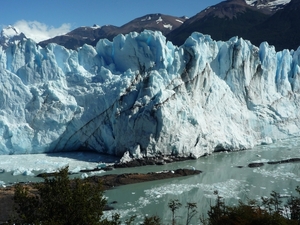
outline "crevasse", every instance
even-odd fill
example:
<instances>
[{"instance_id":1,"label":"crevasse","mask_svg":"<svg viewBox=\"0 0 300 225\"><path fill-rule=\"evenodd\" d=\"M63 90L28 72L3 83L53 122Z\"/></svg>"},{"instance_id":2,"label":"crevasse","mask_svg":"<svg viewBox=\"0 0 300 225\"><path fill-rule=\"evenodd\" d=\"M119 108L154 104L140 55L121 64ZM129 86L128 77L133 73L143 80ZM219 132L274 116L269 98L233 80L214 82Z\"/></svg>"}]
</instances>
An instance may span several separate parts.
<instances>
[{"instance_id":1,"label":"crevasse","mask_svg":"<svg viewBox=\"0 0 300 225\"><path fill-rule=\"evenodd\" d=\"M19 154L81 150L91 150L120 156L127 152L134 155L138 149L143 155L170 154L198 157L215 151L248 149L256 145L270 143L279 139L300 136L300 88L300 49L296 50L276 52L274 47L262 42L259 48L248 41L235 37L226 42L214 41L207 35L193 33L182 46L178 47L167 41L160 32L146 31L116 36L113 41L100 40L95 47L85 45L76 51L54 44L41 48L33 40L24 40L5 49L0 49L0 154Z\"/></svg>"}]
</instances>

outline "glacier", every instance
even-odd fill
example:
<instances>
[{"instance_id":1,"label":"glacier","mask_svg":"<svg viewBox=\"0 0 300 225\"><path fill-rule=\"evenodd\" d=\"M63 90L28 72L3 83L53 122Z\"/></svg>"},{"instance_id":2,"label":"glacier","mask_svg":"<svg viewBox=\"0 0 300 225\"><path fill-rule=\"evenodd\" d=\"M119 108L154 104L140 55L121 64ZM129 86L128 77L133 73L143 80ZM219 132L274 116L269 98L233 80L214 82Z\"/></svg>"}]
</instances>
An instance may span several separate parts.
<instances>
[{"instance_id":1,"label":"glacier","mask_svg":"<svg viewBox=\"0 0 300 225\"><path fill-rule=\"evenodd\" d=\"M137 157L161 155L174 155L198 157L217 151L231 151L249 149L256 145L271 143L279 139L300 136L300 49L276 52L275 47L264 42L258 48L242 38L234 37L225 42L212 40L210 36L199 33L193 33L182 46L174 46L160 32L146 31L116 36L112 42L105 39L99 41L96 47L85 45L77 50L69 50L56 44L50 44L43 48L30 39L25 39L6 48L0 47L0 155L60 152L83 150L94 151L111 155Z\"/></svg>"}]
</instances>

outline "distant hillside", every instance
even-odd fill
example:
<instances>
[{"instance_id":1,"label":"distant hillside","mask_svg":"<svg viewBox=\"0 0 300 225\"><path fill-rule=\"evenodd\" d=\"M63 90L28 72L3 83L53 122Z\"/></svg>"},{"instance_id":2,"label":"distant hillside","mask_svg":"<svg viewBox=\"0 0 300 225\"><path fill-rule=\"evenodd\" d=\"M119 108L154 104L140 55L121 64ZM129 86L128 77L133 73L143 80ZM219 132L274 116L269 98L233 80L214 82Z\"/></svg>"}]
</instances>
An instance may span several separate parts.
<instances>
[{"instance_id":1,"label":"distant hillside","mask_svg":"<svg viewBox=\"0 0 300 225\"><path fill-rule=\"evenodd\" d=\"M201 12L195 16L188 20L182 26L168 34L167 38L177 45L181 45L193 32L197 31L202 33L211 35L212 38L216 40L221 40L225 41L229 39L234 36L246 37L251 30L257 25L265 21L270 15L261 12L245 4L242 4L238 1L230 1L226 2L223 2L215 6Z\"/></svg>"},{"instance_id":2,"label":"distant hillside","mask_svg":"<svg viewBox=\"0 0 300 225\"><path fill-rule=\"evenodd\" d=\"M195 31L210 35L215 40L221 40L225 41L234 36L238 36L251 41L255 45L259 46L261 42L267 41L270 45L275 45L276 50L289 49L297 49L300 44L300 0L228 0L207 8L189 19L182 17L178 17L160 14L149 14L135 19L127 23L120 27L110 25L104 26L80 27L68 33L39 43L43 47L50 43L57 43L69 49L76 49L84 44L89 44L95 46L98 41L105 38L111 40L118 34L126 34L134 31L141 32L146 29L161 31L170 41L179 46Z\"/></svg>"},{"instance_id":3,"label":"distant hillside","mask_svg":"<svg viewBox=\"0 0 300 225\"><path fill-rule=\"evenodd\" d=\"M57 36L53 38L41 42L38 44L44 47L50 43L55 43L63 46L69 49L78 49L76 48L83 46L81 45L88 44L92 45L95 43L100 39L113 37L115 36L115 32L118 28L118 27L110 25L101 27L95 25L92 27L80 27L64 35Z\"/></svg>"},{"instance_id":4,"label":"distant hillside","mask_svg":"<svg viewBox=\"0 0 300 225\"><path fill-rule=\"evenodd\" d=\"M263 41L267 41L270 44L276 46L276 50L288 49L292 49L296 50L300 45L300 0L293 0L282 9L278 11L262 23L256 26L253 30L247 37L255 44L257 45Z\"/></svg>"},{"instance_id":5,"label":"distant hillside","mask_svg":"<svg viewBox=\"0 0 300 225\"><path fill-rule=\"evenodd\" d=\"M270 44L275 45L276 50L289 49L297 49L300 44L300 21L299 0L281 0L264 0L228 0L206 9L196 15L185 22L182 26L171 32L167 36L168 40L172 41L174 44L181 45L191 33L197 31L202 33L211 35L212 39L225 41L234 36L238 36L249 40L254 44L259 46L261 42L267 41Z\"/></svg>"},{"instance_id":6,"label":"distant hillside","mask_svg":"<svg viewBox=\"0 0 300 225\"><path fill-rule=\"evenodd\" d=\"M106 39L112 40L116 35L121 34L127 34L134 31L137 32L141 32L146 29L151 30L156 30L160 31L165 35L182 25L185 22L186 18L182 17L177 17L160 14L149 14L142 17L137 18L122 26L118 27L110 25L104 26L98 26L94 25L93 27L80 27L64 35L58 36L48 40L43 41L38 44L43 47L50 43L56 43L61 45L69 49L76 49L84 44L96 45L100 38L101 39L108 38Z\"/></svg>"}]
</instances>

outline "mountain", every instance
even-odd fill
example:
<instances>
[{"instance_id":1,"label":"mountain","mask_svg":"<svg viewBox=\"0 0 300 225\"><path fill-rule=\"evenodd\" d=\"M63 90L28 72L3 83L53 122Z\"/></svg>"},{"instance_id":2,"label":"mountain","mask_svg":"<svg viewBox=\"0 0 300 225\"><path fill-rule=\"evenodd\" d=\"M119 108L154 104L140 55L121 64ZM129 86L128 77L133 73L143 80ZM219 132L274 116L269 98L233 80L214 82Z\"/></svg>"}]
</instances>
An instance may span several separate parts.
<instances>
[{"instance_id":1,"label":"mountain","mask_svg":"<svg viewBox=\"0 0 300 225\"><path fill-rule=\"evenodd\" d=\"M287 4L292 0L245 0L245 1L248 5L256 7L257 9L264 10L272 12L275 12L279 10L284 8L286 4Z\"/></svg>"},{"instance_id":2,"label":"mountain","mask_svg":"<svg viewBox=\"0 0 300 225\"><path fill-rule=\"evenodd\" d=\"M254 26L266 20L270 16L258 10L254 7L247 5L244 0L232 0L222 2L212 7L210 7L187 20L181 27L168 34L167 38L175 44L180 46L188 36L195 31L211 35L212 38L218 40L227 40L234 36L239 36L243 37L247 34L249 29Z\"/></svg>"},{"instance_id":3,"label":"mountain","mask_svg":"<svg viewBox=\"0 0 300 225\"><path fill-rule=\"evenodd\" d=\"M297 49L300 45L300 23L299 25L300 17L299 13L300 9L300 0L293 0L282 9L278 11L266 20L260 24L258 24L246 38L250 39L254 44L258 44L264 40L271 44L275 46L277 50L281 50L286 48L291 49Z\"/></svg>"},{"instance_id":4,"label":"mountain","mask_svg":"<svg viewBox=\"0 0 300 225\"><path fill-rule=\"evenodd\" d=\"M141 33L135 32L115 37L112 42L103 38L95 46L85 45L77 50L69 50L56 44L50 44L43 48L30 39L0 51L0 141L0 154L17 154L85 150L95 151L120 156L124 154L134 156L177 155L197 157L217 151L231 151L251 148L255 145L270 143L279 139L300 136L300 50L276 52L274 47L264 42L259 48L240 38L235 37L225 42L215 41L209 36L194 32L179 48L172 44L159 32L145 31Z\"/></svg>"},{"instance_id":5,"label":"mountain","mask_svg":"<svg viewBox=\"0 0 300 225\"><path fill-rule=\"evenodd\" d=\"M64 35L58 36L38 43L43 47L50 43L55 43L63 46L69 49L76 49L84 44L89 44L95 46L99 39L105 39L111 40L119 34L127 34L131 32L141 32L145 29L151 30L160 31L165 35L182 25L186 19L185 17L177 17L160 14L149 14L142 17L137 18L127 23L120 27L109 25L100 27L100 26L95 25L92 27L80 27Z\"/></svg>"},{"instance_id":6,"label":"mountain","mask_svg":"<svg viewBox=\"0 0 300 225\"><path fill-rule=\"evenodd\" d=\"M145 29L151 30L160 31L174 44L180 46L195 31L211 35L212 39L225 41L234 36L238 36L251 41L254 44L258 46L264 41L276 46L276 50L291 49L297 49L300 44L300 33L299 16L296 9L299 0L228 0L207 8L189 19L184 17L177 17L160 14L150 14L140 17L129 22L120 27L112 26L105 26L81 27L74 30L65 35L58 36L48 40L39 43L43 48L49 43L57 43L69 49L76 49L84 44L89 44L95 46L99 39L105 38L111 41L117 34L127 34L131 32L141 32Z\"/></svg>"},{"instance_id":7,"label":"mountain","mask_svg":"<svg viewBox=\"0 0 300 225\"><path fill-rule=\"evenodd\" d=\"M291 2L297 2L298 0L273 0L228 0L211 7L209 7L188 20L180 27L174 30L167 35L167 38L175 44L181 45L191 33L197 31L202 33L211 35L213 39L220 40L227 40L234 36L238 36L249 40L258 46L264 41L267 41L271 44L277 44L276 46L278 50L282 50L284 48L292 48L296 49L300 44L300 42L295 41L293 45L288 43L288 39L284 37L285 29L276 25L279 21L283 24L288 23L289 18L293 18L295 24L299 25L298 14L295 12L288 17L282 16L277 17L280 15L289 13L289 5L294 4ZM278 39L281 43L285 43L285 45L280 45L272 40ZM294 33L300 33L297 27ZM275 37L269 34L276 33ZM265 27L269 27L266 32Z\"/></svg>"},{"instance_id":8,"label":"mountain","mask_svg":"<svg viewBox=\"0 0 300 225\"><path fill-rule=\"evenodd\" d=\"M2 46L4 48L10 47L9 46L17 43L22 40L27 39L26 36L22 33L16 28L12 26L8 26L1 31L0 36L0 46Z\"/></svg>"},{"instance_id":9,"label":"mountain","mask_svg":"<svg viewBox=\"0 0 300 225\"><path fill-rule=\"evenodd\" d=\"M164 36L173 30L179 27L184 23L187 18L185 17L176 17L167 15L159 14L148 14L148 15L135 19L128 23L122 26L118 32L119 33L126 34L134 31L135 32L141 32L145 30L146 29L148 30L161 31Z\"/></svg>"},{"instance_id":10,"label":"mountain","mask_svg":"<svg viewBox=\"0 0 300 225\"><path fill-rule=\"evenodd\" d=\"M140 32L146 29L160 31L173 43L177 45L182 45L187 38L195 31L211 35L213 39L226 41L235 35L249 40L254 44L258 46L264 41L276 46L276 50L289 49L296 49L299 45L300 41L299 22L299 14L293 9L299 0L228 0L207 8L191 18L177 17L160 14L149 14L133 20L126 24L120 27L110 25L106 26L80 27L72 31L65 35L58 36L38 43L43 47L50 43L57 43L69 49L76 49L84 44L89 44L95 46L99 39L107 39L111 41L117 34L126 34L132 32Z\"/></svg>"},{"instance_id":11,"label":"mountain","mask_svg":"<svg viewBox=\"0 0 300 225\"><path fill-rule=\"evenodd\" d=\"M43 47L50 43L55 43L63 46L69 49L77 49L77 48L82 46L85 44L93 45L98 42L99 39L103 39L106 38L111 39L116 35L118 28L118 27L110 25L104 26L99 26L95 25L91 27L81 27L77 28L70 32L64 35L60 35L50 39L40 42L39 45Z\"/></svg>"}]
</instances>

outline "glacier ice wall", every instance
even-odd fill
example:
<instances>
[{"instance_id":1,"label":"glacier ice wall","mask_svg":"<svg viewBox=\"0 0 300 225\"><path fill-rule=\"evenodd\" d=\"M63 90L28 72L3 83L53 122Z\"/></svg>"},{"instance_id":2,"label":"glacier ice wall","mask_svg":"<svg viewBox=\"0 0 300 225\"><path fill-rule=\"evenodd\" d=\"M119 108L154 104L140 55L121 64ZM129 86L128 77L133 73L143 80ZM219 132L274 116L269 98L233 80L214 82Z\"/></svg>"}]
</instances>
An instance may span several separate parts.
<instances>
[{"instance_id":1,"label":"glacier ice wall","mask_svg":"<svg viewBox=\"0 0 300 225\"><path fill-rule=\"evenodd\" d=\"M144 155L167 154L175 154L198 157L218 150L237 150L250 148L257 144L269 143L278 139L296 136L300 136L300 50L276 52L274 47L262 42L259 48L246 41L235 37L226 42L216 42L208 36L197 33L193 33L182 46L178 47L167 41L160 32L145 31L115 37L113 41L100 40L95 48L86 44L75 52L53 43L41 49L33 40L25 40L6 49L0 49L0 154L16 154L84 150L89 150L122 156L127 150L133 154L141 151Z\"/></svg>"}]
</instances>

